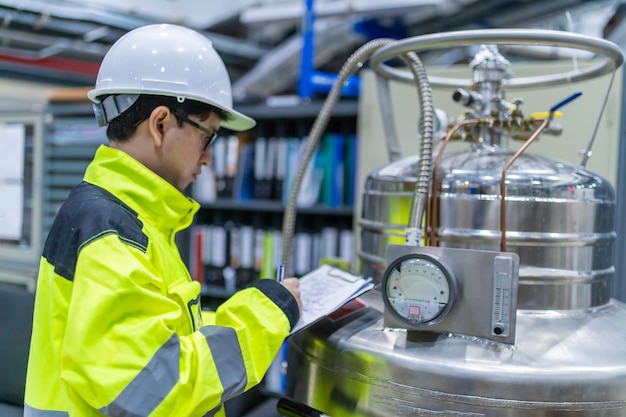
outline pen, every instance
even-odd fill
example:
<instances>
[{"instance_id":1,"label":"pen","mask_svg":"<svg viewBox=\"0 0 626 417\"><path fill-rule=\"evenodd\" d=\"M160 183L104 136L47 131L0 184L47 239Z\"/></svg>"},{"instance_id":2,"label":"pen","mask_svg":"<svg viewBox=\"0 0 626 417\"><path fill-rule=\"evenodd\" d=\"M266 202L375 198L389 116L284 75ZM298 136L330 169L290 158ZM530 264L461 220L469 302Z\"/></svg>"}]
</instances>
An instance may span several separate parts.
<instances>
[{"instance_id":1,"label":"pen","mask_svg":"<svg viewBox=\"0 0 626 417\"><path fill-rule=\"evenodd\" d=\"M283 263L280 263L278 266L277 271L277 275L276 279L278 283L282 282L282 281L284 277L284 267Z\"/></svg>"}]
</instances>

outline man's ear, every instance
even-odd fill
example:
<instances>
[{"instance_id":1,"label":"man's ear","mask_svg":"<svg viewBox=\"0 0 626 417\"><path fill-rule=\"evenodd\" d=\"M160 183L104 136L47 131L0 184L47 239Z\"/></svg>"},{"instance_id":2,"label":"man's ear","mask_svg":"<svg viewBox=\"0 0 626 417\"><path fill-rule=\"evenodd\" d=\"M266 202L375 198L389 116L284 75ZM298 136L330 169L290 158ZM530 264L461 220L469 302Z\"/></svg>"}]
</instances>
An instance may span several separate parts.
<instances>
[{"instance_id":1,"label":"man's ear","mask_svg":"<svg viewBox=\"0 0 626 417\"><path fill-rule=\"evenodd\" d=\"M163 146L163 141L167 127L167 124L172 121L173 116L169 108L165 106L157 106L151 113L148 119L148 128L149 132L153 139L154 143L157 148Z\"/></svg>"}]
</instances>

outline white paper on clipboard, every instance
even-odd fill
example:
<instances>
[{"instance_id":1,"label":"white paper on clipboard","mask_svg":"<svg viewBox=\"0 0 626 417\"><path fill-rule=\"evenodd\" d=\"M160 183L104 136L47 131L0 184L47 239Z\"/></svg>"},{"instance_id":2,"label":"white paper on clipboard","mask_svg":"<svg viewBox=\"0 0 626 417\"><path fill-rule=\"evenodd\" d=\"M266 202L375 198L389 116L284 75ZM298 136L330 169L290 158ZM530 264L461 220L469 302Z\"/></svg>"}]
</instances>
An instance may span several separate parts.
<instances>
[{"instance_id":1,"label":"white paper on clipboard","mask_svg":"<svg viewBox=\"0 0 626 417\"><path fill-rule=\"evenodd\" d=\"M349 301L372 289L375 285L371 278L364 278L328 265L323 265L300 278L300 287L303 309L300 320L292 330L291 335L313 324L324 317L332 313Z\"/></svg>"}]
</instances>

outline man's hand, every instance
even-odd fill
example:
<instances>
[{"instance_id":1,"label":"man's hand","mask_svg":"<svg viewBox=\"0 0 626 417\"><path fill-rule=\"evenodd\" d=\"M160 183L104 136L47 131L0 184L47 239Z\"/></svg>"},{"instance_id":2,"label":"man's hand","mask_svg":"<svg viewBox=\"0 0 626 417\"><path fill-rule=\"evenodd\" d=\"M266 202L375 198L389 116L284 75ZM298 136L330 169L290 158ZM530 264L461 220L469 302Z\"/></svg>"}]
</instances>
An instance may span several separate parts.
<instances>
[{"instance_id":1,"label":"man's hand","mask_svg":"<svg viewBox=\"0 0 626 417\"><path fill-rule=\"evenodd\" d=\"M301 295L299 287L299 279L295 278L285 278L281 283L293 296L297 302L300 313L302 313L302 306Z\"/></svg>"}]
</instances>

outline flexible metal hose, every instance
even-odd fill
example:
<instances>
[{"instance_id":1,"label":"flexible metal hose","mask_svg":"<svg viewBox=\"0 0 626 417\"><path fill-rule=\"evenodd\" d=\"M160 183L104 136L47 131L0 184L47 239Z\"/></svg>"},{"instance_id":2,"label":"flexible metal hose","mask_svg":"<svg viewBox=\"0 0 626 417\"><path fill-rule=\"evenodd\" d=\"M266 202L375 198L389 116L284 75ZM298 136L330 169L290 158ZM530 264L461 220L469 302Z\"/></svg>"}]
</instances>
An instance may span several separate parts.
<instances>
[{"instance_id":1,"label":"flexible metal hose","mask_svg":"<svg viewBox=\"0 0 626 417\"><path fill-rule=\"evenodd\" d=\"M359 48L348 58L342 67L318 115L310 132L306 147L301 157L290 191L284 214L282 230L283 235L282 262L286 271L290 273L291 252L296 216L298 194L308 165L318 145L322 135L332 114L332 110L340 96L342 88L348 77L361 67L366 59L380 47L396 41L392 39L381 38L370 41Z\"/></svg>"},{"instance_id":2,"label":"flexible metal hose","mask_svg":"<svg viewBox=\"0 0 626 417\"><path fill-rule=\"evenodd\" d=\"M362 46L348 58L341 69L335 82L310 132L306 147L301 157L290 191L284 214L282 231L283 235L282 262L286 271L290 271L291 251L295 226L298 194L308 165L332 114L332 110L340 96L341 90L348 77L355 72L372 53L382 46L389 45L396 40L383 38L371 41ZM434 108L432 104L432 90L424 67L416 53L409 52L401 56L410 69L416 81L420 103L421 120L420 131L421 135L420 156L415 192L407 230L407 243L412 243L408 236L409 230L414 229L420 230L421 222L425 209L428 197L432 156L432 146L434 119ZM419 235L416 240L419 244Z\"/></svg>"},{"instance_id":3,"label":"flexible metal hose","mask_svg":"<svg viewBox=\"0 0 626 417\"><path fill-rule=\"evenodd\" d=\"M432 145L434 133L434 114L435 112L432 101L432 91L428 76L422 63L415 52L409 52L402 57L407 61L416 81L420 103L420 145L417 177L407 230L407 235L406 244L419 245L421 233L421 224L427 203L431 176L432 152Z\"/></svg>"}]
</instances>

